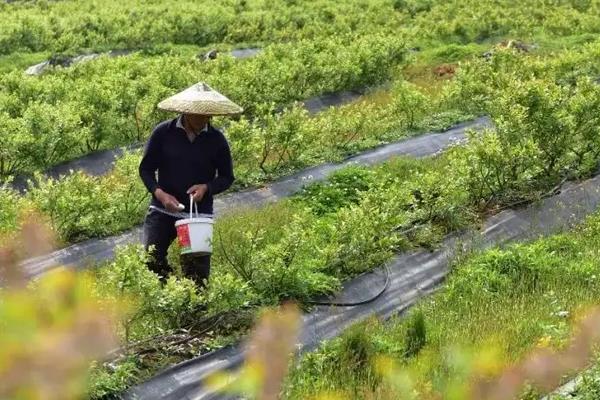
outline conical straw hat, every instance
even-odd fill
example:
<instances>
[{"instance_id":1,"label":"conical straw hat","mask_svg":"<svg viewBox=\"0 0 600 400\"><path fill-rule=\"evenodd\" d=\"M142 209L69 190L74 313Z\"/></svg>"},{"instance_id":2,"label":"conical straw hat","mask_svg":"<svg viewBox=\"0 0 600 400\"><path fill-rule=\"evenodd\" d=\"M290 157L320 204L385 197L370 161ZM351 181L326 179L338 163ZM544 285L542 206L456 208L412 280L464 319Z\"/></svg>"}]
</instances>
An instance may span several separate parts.
<instances>
[{"instance_id":1,"label":"conical straw hat","mask_svg":"<svg viewBox=\"0 0 600 400\"><path fill-rule=\"evenodd\" d=\"M214 115L224 115L239 114L243 112L242 108L203 82L200 82L164 100L158 104L158 108L163 110L189 114Z\"/></svg>"}]
</instances>

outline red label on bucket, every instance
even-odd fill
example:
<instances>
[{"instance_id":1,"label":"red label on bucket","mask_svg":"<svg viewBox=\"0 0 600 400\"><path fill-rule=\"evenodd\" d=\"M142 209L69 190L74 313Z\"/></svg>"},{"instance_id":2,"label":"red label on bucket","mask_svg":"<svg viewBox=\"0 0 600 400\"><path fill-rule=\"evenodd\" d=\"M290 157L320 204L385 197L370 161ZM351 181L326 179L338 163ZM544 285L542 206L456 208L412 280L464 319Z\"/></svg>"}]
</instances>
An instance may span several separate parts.
<instances>
[{"instance_id":1,"label":"red label on bucket","mask_svg":"<svg viewBox=\"0 0 600 400\"><path fill-rule=\"evenodd\" d=\"M190 248L191 244L188 225L180 225L176 227L179 245L184 249Z\"/></svg>"}]
</instances>

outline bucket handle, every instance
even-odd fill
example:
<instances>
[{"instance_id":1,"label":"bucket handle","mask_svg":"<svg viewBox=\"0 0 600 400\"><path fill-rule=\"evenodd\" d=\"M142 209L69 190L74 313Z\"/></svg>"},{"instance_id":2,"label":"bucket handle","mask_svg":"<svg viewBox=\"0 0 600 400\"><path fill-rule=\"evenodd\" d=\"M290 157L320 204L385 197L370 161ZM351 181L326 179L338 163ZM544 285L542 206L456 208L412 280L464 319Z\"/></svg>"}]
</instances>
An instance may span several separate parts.
<instances>
[{"instance_id":1,"label":"bucket handle","mask_svg":"<svg viewBox=\"0 0 600 400\"><path fill-rule=\"evenodd\" d=\"M193 200L193 194L190 194L190 219L194 218L193 217L193 213L194 211L196 215L198 215L197 206L197 205Z\"/></svg>"}]
</instances>

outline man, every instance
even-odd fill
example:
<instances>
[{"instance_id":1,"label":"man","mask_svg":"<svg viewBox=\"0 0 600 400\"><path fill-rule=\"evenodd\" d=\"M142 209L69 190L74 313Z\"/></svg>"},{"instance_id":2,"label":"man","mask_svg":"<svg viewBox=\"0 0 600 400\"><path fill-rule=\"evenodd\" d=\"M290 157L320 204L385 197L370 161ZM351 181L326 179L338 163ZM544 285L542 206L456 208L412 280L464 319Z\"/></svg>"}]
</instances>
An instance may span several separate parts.
<instances>
[{"instance_id":1,"label":"man","mask_svg":"<svg viewBox=\"0 0 600 400\"><path fill-rule=\"evenodd\" d=\"M243 110L228 99L205 84L199 83L161 102L158 106L160 109L182 113L177 118L165 121L156 126L147 144L139 169L140 176L145 186L152 195L152 201L144 223L144 243L150 257L148 264L148 268L159 275L164 282L171 271L166 258L168 248L177 235L175 225L176 220L189 216L190 195L196 204L199 214L213 214L213 196L228 189L234 181L232 161L228 143L222 132L211 126L211 116L218 115L238 114ZM192 255L182 255L181 262L184 275L194 280L202 288L210 275L210 255Z\"/></svg>"}]
</instances>

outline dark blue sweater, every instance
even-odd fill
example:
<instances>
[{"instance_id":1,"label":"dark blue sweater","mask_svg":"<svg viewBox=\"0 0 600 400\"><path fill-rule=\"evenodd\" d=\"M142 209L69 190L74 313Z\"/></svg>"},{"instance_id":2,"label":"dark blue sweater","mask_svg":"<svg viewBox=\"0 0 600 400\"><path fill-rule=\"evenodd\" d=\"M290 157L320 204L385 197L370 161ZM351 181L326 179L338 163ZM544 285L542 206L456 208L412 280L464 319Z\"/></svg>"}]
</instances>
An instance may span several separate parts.
<instances>
[{"instance_id":1,"label":"dark blue sweater","mask_svg":"<svg viewBox=\"0 0 600 400\"><path fill-rule=\"evenodd\" d=\"M202 200L197 204L199 213L213 213L213 196L226 190L231 186L234 180L233 168L229 145L222 132L209 125L208 130L199 134L194 141L190 142L185 131L176 126L177 119L161 122L156 126L146 146L139 168L140 177L148 190L152 195L158 187L177 198L178 201L186 206L185 211L189 212L189 196L186 192L192 186L196 184L208 184L208 190ZM153 194L152 205L163 208L162 204Z\"/></svg>"}]
</instances>

